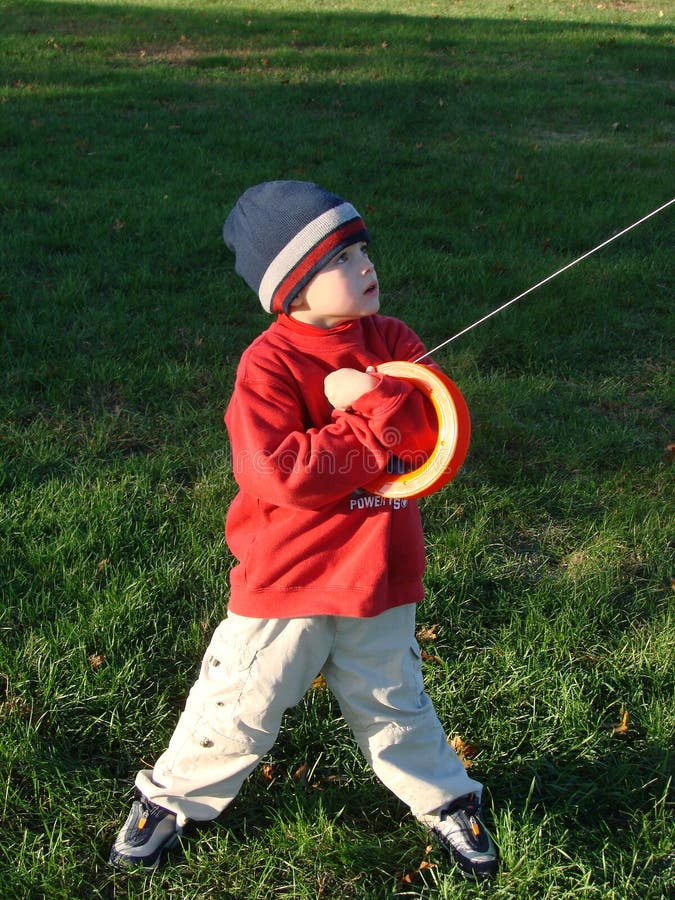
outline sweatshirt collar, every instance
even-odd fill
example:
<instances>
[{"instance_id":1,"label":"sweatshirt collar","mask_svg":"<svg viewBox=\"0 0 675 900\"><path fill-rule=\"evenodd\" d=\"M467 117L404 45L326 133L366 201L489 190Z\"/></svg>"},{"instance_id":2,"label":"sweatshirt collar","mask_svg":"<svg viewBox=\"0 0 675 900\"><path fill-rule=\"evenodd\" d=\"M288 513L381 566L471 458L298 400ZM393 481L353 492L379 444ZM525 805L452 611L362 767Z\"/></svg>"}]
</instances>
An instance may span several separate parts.
<instances>
[{"instance_id":1,"label":"sweatshirt collar","mask_svg":"<svg viewBox=\"0 0 675 900\"><path fill-rule=\"evenodd\" d=\"M275 326L282 329L293 333L293 340L300 339L304 345L307 342L313 344L317 343L325 345L326 341L338 339L347 343L358 342L362 332L362 319L354 319L331 328L326 329L297 320L285 314L280 314L275 322Z\"/></svg>"}]
</instances>

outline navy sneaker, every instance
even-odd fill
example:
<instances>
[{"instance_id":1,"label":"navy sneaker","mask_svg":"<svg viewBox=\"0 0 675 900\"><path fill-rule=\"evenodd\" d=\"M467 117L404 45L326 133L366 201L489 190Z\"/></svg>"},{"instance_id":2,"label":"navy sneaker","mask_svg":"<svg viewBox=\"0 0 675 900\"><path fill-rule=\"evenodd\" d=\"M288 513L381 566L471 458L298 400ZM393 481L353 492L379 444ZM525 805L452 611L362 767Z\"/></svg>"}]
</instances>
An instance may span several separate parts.
<instances>
[{"instance_id":1,"label":"navy sneaker","mask_svg":"<svg viewBox=\"0 0 675 900\"><path fill-rule=\"evenodd\" d=\"M422 819L443 849L451 855L465 877L482 879L492 877L496 874L498 867L498 849L480 817L481 810L479 797L474 793L458 798L442 810L439 816L426 816Z\"/></svg>"},{"instance_id":2,"label":"navy sneaker","mask_svg":"<svg viewBox=\"0 0 675 900\"><path fill-rule=\"evenodd\" d=\"M177 844L183 829L178 825L176 815L141 796L139 800L134 801L127 819L120 831L111 849L109 859L110 864L120 871L134 870L153 871L159 864L162 852Z\"/></svg>"}]
</instances>

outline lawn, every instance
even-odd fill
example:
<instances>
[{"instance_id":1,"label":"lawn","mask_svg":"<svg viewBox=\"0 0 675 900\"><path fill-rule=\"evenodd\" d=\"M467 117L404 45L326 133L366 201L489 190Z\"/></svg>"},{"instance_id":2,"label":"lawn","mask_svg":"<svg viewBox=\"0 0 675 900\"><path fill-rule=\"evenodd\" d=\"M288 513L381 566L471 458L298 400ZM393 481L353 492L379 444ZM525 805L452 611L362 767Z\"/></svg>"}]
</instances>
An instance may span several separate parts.
<instances>
[{"instance_id":1,"label":"lawn","mask_svg":"<svg viewBox=\"0 0 675 900\"><path fill-rule=\"evenodd\" d=\"M221 527L235 488L222 418L241 351L270 321L235 271L220 234L224 218L239 194L253 183L278 177L314 180L352 201L369 223L385 312L405 319L432 348L675 196L673 2L534 0L353 0L98 0L0 0L0 593L0 890L9 898L191 898L335 900L387 898L666 898L675 885L672 767L675 726L675 628L673 620L673 205L433 355L467 397L473 438L463 470L445 489L421 502L428 547L426 598L418 613L427 687L447 732L485 788L486 818L501 847L503 868L491 887L464 882L404 807L371 776L328 693L318 685L288 717L277 747L220 820L202 828L152 877L119 875L106 862L109 846L127 813L135 772L164 749L211 634L227 608L230 558Z\"/></svg>"}]
</instances>

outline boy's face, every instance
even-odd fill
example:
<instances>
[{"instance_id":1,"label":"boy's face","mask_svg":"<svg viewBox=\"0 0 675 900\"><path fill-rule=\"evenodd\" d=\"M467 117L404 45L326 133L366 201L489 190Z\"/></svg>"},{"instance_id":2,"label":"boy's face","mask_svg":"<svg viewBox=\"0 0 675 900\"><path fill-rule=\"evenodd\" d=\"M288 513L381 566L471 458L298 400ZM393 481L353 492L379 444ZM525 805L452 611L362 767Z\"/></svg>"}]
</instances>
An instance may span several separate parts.
<instances>
[{"instance_id":1,"label":"boy's face","mask_svg":"<svg viewBox=\"0 0 675 900\"><path fill-rule=\"evenodd\" d=\"M379 287L374 265L368 255L367 243L360 242L352 244L340 251L319 271L291 304L290 315L299 320L323 328L332 328L347 321L372 315L379 310Z\"/></svg>"}]
</instances>

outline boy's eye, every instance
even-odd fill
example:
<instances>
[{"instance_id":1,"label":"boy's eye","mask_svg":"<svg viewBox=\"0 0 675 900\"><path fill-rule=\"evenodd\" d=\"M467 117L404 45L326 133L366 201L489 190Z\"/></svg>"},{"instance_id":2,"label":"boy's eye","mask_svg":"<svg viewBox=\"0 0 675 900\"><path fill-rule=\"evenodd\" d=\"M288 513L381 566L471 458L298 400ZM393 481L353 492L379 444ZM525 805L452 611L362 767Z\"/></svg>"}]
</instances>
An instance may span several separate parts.
<instances>
[{"instance_id":1,"label":"boy's eye","mask_svg":"<svg viewBox=\"0 0 675 900\"><path fill-rule=\"evenodd\" d=\"M346 248L338 253L331 261L331 264L339 264L347 262L350 257L350 248ZM360 245L359 250L363 256L369 257L369 247L367 243Z\"/></svg>"}]
</instances>

